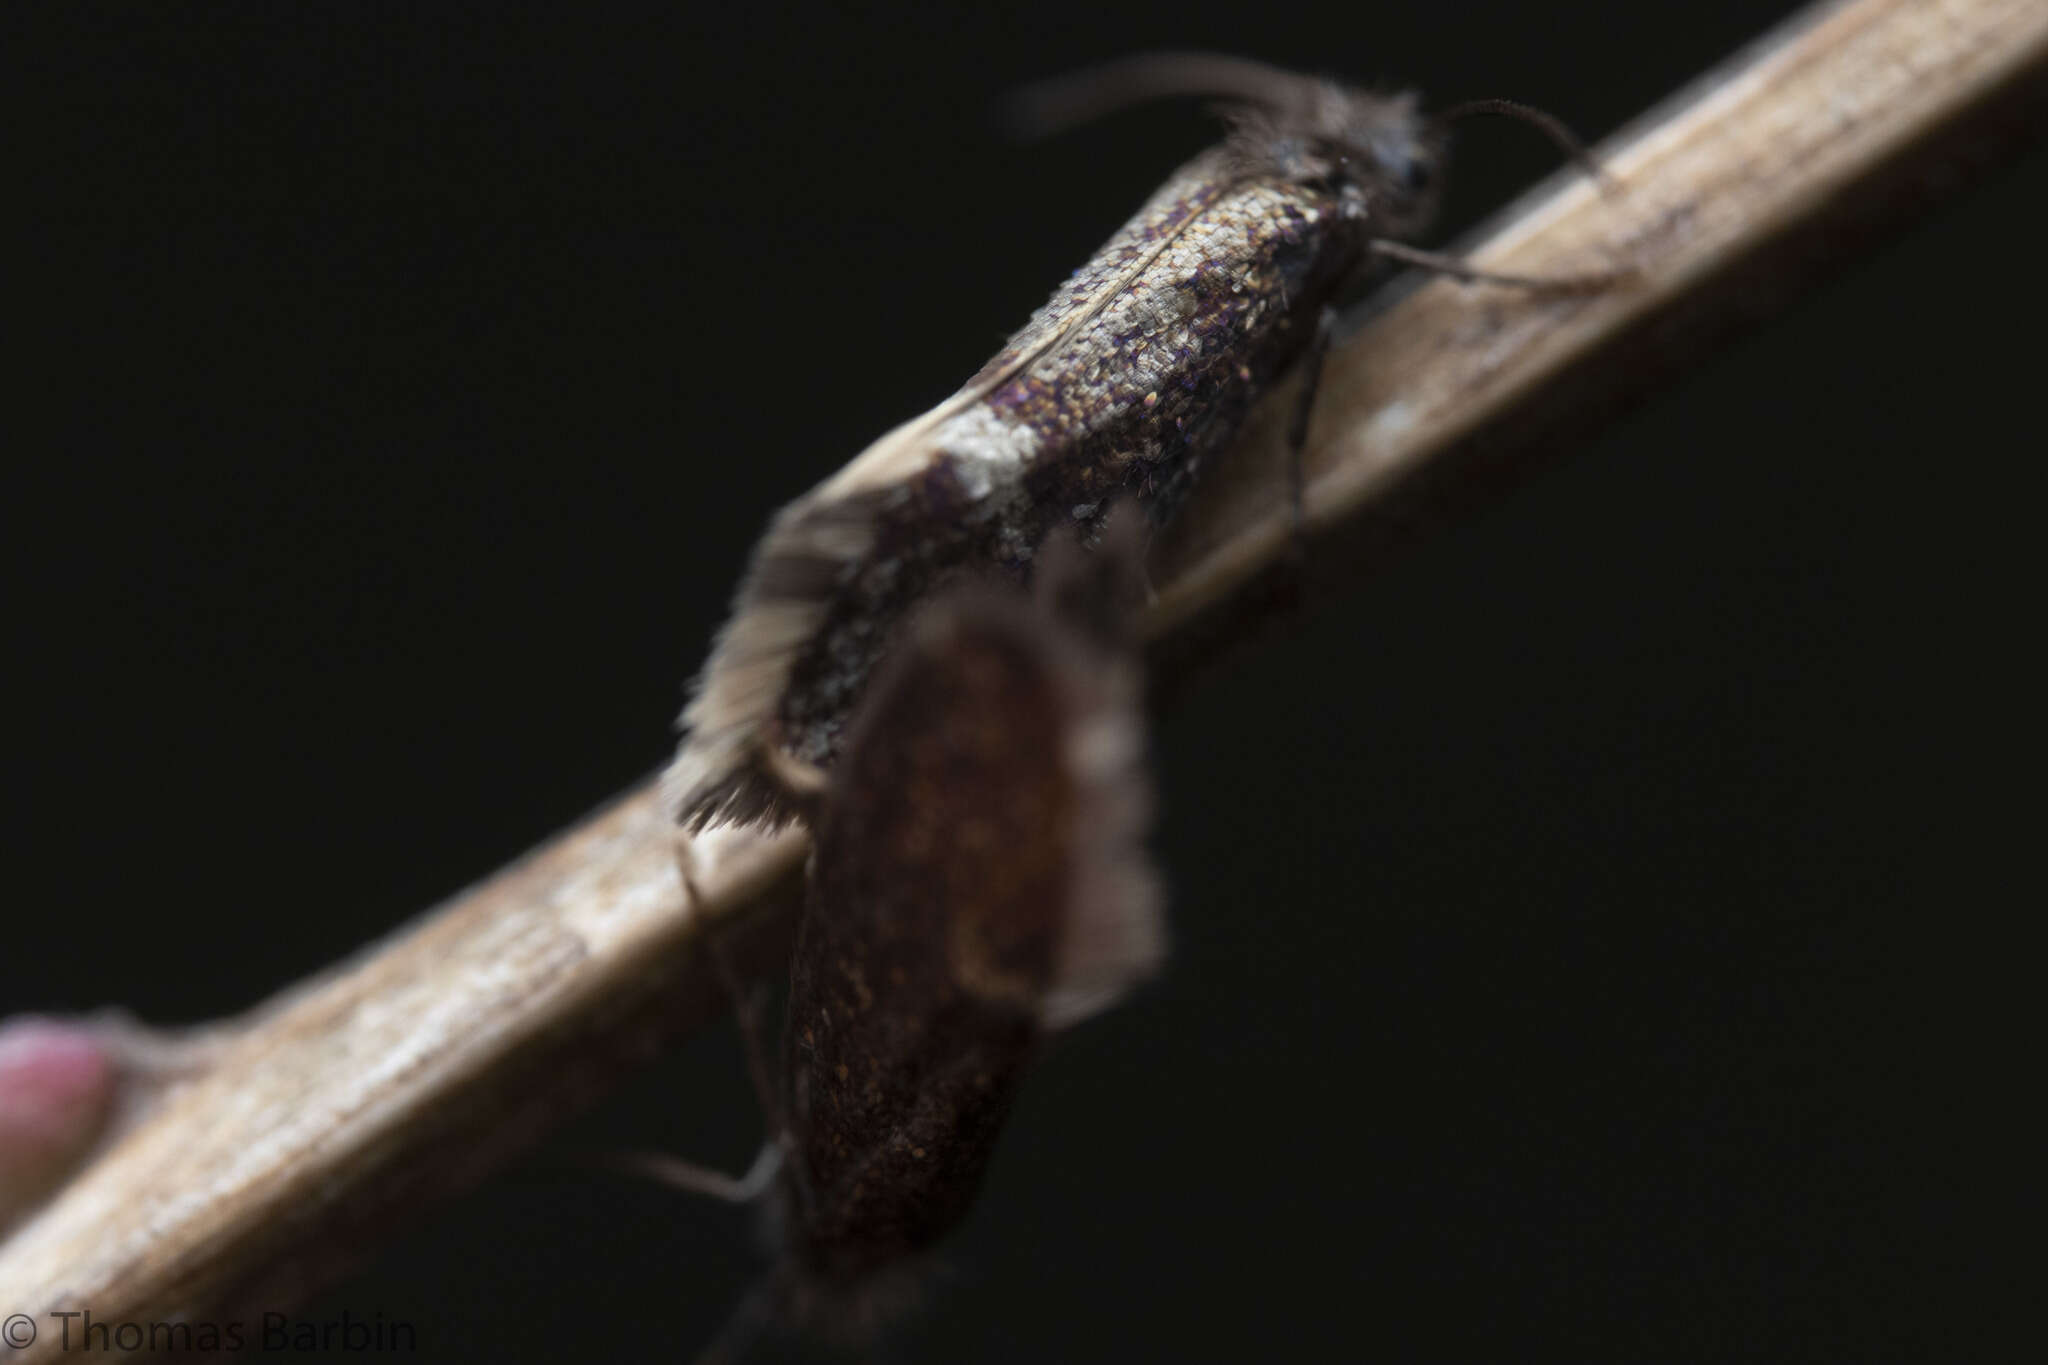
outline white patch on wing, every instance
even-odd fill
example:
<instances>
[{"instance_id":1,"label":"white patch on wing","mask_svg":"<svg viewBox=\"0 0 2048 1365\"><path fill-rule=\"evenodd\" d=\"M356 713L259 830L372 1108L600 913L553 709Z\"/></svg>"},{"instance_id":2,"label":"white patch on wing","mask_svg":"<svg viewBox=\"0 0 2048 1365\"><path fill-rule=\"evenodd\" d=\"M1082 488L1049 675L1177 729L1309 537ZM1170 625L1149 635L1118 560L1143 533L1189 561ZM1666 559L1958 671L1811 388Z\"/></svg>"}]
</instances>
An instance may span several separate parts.
<instances>
[{"instance_id":1,"label":"white patch on wing","mask_svg":"<svg viewBox=\"0 0 2048 1365\"><path fill-rule=\"evenodd\" d=\"M935 448L953 457L953 470L969 498L985 499L996 486L1013 481L1021 468L1037 454L1040 443L1037 433L1028 424L1007 422L984 404L978 404L944 422L932 435Z\"/></svg>"}]
</instances>

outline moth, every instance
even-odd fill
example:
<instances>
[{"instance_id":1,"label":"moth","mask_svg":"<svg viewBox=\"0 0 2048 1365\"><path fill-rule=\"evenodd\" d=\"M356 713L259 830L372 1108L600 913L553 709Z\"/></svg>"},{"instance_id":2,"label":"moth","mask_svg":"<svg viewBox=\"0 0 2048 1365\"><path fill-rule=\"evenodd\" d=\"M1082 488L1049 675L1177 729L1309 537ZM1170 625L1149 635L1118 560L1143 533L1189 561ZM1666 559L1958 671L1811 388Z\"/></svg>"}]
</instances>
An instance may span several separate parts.
<instances>
[{"instance_id":1,"label":"moth","mask_svg":"<svg viewBox=\"0 0 2048 1365\"><path fill-rule=\"evenodd\" d=\"M1202 468L1239 432L1253 403L1326 332L1328 310L1386 254L1418 255L1395 244L1421 230L1433 210L1443 153L1443 121L1423 115L1413 94L1378 95L1228 57L1166 56L1138 59L1091 76L1056 101L1070 106L1184 92L1221 97L1230 129L1224 140L1176 170L1127 223L953 397L886 434L836 474L779 511L760 542L680 724L687 734L663 780L666 798L684 826L795 820L845 747L848 719L906 607L967 576L992 574L1024 582L1047 535L1064 526L1093 541L1111 504L1128 497L1156 529L1171 518Z\"/></svg>"},{"instance_id":2,"label":"moth","mask_svg":"<svg viewBox=\"0 0 2048 1365\"><path fill-rule=\"evenodd\" d=\"M847 727L841 756L809 812L814 845L782 1033L780 1084L764 1084L774 1137L750 1186L645 1158L638 1169L675 1183L743 1198L772 1187L780 1263L708 1355L721 1359L771 1322L859 1338L884 1323L916 1287L921 1254L965 1215L1020 1082L1048 1035L1100 1010L1157 969L1165 943L1160 891L1143 846L1150 811L1136 652L1126 624L1139 593L1140 517L1118 513L1093 555L1065 531L1045 548L1033 598L1000 581L950 589L914 612Z\"/></svg>"}]
</instances>

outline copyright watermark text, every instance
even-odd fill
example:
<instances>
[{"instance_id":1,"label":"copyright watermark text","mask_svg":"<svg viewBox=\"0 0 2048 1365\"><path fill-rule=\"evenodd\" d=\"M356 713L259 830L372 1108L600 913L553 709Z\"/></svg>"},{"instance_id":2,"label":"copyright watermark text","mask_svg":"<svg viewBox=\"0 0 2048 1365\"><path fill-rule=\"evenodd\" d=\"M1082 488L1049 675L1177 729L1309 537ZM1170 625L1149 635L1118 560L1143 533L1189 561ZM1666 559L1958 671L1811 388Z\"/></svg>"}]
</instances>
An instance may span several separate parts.
<instances>
[{"instance_id":1,"label":"copyright watermark text","mask_svg":"<svg viewBox=\"0 0 2048 1365\"><path fill-rule=\"evenodd\" d=\"M345 1310L336 1318L295 1317L281 1312L268 1312L248 1319L144 1321L102 1318L84 1309L49 1312L39 1318L17 1311L0 1319L0 1349L23 1350L40 1341L62 1353L99 1354L206 1355L254 1348L268 1353L323 1352L398 1354L418 1352L419 1336L415 1324L377 1312L365 1317Z\"/></svg>"}]
</instances>

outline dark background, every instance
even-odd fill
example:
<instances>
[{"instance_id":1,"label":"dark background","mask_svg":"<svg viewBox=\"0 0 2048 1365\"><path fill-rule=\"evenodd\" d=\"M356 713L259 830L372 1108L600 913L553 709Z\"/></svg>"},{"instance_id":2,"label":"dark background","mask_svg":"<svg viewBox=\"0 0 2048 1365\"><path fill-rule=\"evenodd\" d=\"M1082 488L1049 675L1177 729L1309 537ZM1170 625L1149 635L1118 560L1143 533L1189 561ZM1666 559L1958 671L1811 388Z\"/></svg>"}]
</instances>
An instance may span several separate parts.
<instances>
[{"instance_id":1,"label":"dark background","mask_svg":"<svg viewBox=\"0 0 2048 1365\"><path fill-rule=\"evenodd\" d=\"M1355 593L1224 661L1159 721L1157 744L1177 952L1155 988L1064 1040L1029 1087L933 1308L891 1343L904 1360L1969 1359L1997 1338L1970 1289L2011 1311L2028 1280L1981 1241L2006 1188L1987 1159L1988 1097L2034 1087L1995 967L2041 906L2023 649L2038 633L2038 244L2048 165L2038 154L1865 260L1511 497L1444 531ZM743 14L727 6L86 8L4 39L14 97L6 304L12 340L6 545L14 832L2 1011L124 1004L160 1022L237 1011L489 871L652 769L750 541L772 508L956 386L1208 131L1188 107L1148 110L1036 147L1003 142L990 100L1015 83L1149 46L1210 47L1421 88L1438 104L1496 94L1534 101L1597 138L1760 32L1788 5L1571 4L1008 6L938 17ZM414 1322L433 1360L687 1359L760 1269L744 1215L566 1167L570 1150L626 1142L742 1165L760 1130L729 1028L693 1041L537 1157L419 1228L313 1310ZM1462 138L1447 234L1554 166L1527 129L1479 123Z\"/></svg>"}]
</instances>

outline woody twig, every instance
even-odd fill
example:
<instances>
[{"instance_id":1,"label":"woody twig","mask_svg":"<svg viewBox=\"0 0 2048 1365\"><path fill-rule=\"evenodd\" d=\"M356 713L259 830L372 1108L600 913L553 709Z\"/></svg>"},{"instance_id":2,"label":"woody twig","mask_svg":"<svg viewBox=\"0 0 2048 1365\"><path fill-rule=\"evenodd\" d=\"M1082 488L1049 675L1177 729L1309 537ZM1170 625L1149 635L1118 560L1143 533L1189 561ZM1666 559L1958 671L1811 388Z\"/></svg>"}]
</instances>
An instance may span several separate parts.
<instances>
[{"instance_id":1,"label":"woody twig","mask_svg":"<svg viewBox=\"0 0 2048 1365\"><path fill-rule=\"evenodd\" d=\"M1858 0L1809 12L1599 149L1613 187L1564 176L1512 208L1468 250L1476 268L1516 276L1626 270L1627 282L1597 293L1538 295L1435 278L1395 297L1327 363L1309 440L1305 505L1314 547L1305 574L1286 569L1292 529L1281 462L1292 395L1275 394L1236 453L1209 478L1155 560L1155 668L1168 678L1248 635L1277 583L1316 593L1354 578L1414 528L1522 469L1808 287L2023 145L2048 88L2048 11L2034 0ZM482 1179L674 1036L723 1009L723 996L694 948L706 922L772 926L802 854L802 838L717 830L694 841L689 854L702 899L694 913L684 899L667 820L643 787L335 970L210 1039L203 1069L179 1081L0 1249L6 1308L45 1326L79 1305L103 1318L148 1322L289 1305L356 1259L427 1202ZM54 1330L0 1343L0 1359L55 1360L63 1349Z\"/></svg>"}]
</instances>

